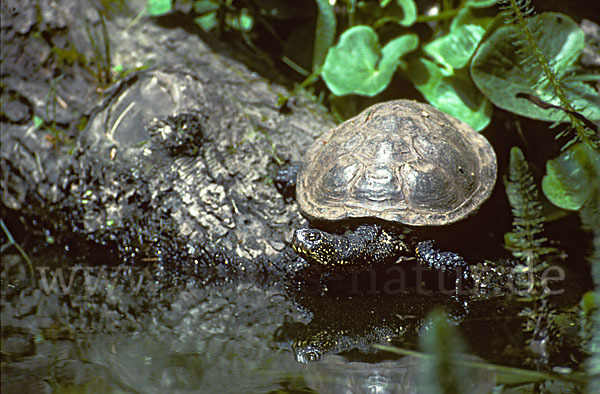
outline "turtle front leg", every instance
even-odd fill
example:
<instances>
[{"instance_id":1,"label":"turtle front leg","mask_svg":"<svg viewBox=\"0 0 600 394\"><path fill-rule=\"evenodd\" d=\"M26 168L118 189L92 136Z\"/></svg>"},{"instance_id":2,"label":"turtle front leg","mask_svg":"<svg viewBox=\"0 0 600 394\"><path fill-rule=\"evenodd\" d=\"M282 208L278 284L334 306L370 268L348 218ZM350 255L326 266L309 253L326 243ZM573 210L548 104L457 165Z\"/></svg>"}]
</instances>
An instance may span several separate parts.
<instances>
[{"instance_id":1,"label":"turtle front leg","mask_svg":"<svg viewBox=\"0 0 600 394\"><path fill-rule=\"evenodd\" d=\"M351 243L355 243L360 245L358 254L366 264L371 265L385 264L397 261L400 256L409 254L410 250L408 246L404 241L404 236L388 230L377 224L360 225L355 231L347 236ZM360 242L353 240L362 240Z\"/></svg>"},{"instance_id":2,"label":"turtle front leg","mask_svg":"<svg viewBox=\"0 0 600 394\"><path fill-rule=\"evenodd\" d=\"M472 280L468 263L457 253L448 251L441 251L434 247L434 242L431 240L426 240L418 243L415 248L415 254L418 262L423 266L441 271L445 274L456 275L455 285L457 290L462 285L466 283L470 283Z\"/></svg>"}]
</instances>

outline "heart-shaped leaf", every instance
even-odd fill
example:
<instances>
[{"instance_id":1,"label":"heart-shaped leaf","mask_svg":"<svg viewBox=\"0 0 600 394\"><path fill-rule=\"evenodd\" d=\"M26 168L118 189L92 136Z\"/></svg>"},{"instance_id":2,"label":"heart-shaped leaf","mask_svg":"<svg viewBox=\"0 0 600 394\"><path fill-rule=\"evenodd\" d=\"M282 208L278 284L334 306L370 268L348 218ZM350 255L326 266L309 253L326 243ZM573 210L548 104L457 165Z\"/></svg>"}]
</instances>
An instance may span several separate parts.
<instances>
[{"instance_id":1,"label":"heart-shaped leaf","mask_svg":"<svg viewBox=\"0 0 600 394\"><path fill-rule=\"evenodd\" d=\"M517 93L525 93L557 106L563 105L556 99L556 94L537 59L531 52L531 48L523 46L521 50L514 45L517 38L523 34L515 24L501 27L492 33L481 45L474 57L471 66L471 75L478 88L498 107L523 116L546 121L560 121L567 120L564 112L553 108L544 109L527 100L517 97ZM562 14L547 12L531 18L529 24L535 28L535 38L538 47L548 66L560 81L564 91L573 107L581 111L582 115L591 120L600 120L600 98L593 88L578 80L567 77L579 53L584 46L584 34L574 21Z\"/></svg>"},{"instance_id":2,"label":"heart-shaped leaf","mask_svg":"<svg viewBox=\"0 0 600 394\"><path fill-rule=\"evenodd\" d=\"M416 49L418 44L418 37L414 34L408 34L398 37L386 44L381 50L378 41L378 37L371 27L361 25L350 28L341 35L340 40L335 47L330 48L324 63L321 75L328 87L335 95L358 94L368 96L375 96L387 87L398 65L405 65L399 60L403 55Z\"/></svg>"},{"instance_id":3,"label":"heart-shaped leaf","mask_svg":"<svg viewBox=\"0 0 600 394\"><path fill-rule=\"evenodd\" d=\"M491 104L473 83L465 69L453 70L449 74L447 69L439 66L435 63L424 58L420 58L410 63L408 69L408 77L429 103L442 111L463 121L478 131L484 129L490 122L492 110Z\"/></svg>"},{"instance_id":4,"label":"heart-shaped leaf","mask_svg":"<svg viewBox=\"0 0 600 394\"><path fill-rule=\"evenodd\" d=\"M600 191L600 153L584 144L580 143L563 152L560 156L552 160L548 160L546 164L547 173L542 180L542 189L547 198L555 205L561 208L571 210L578 210L597 197Z\"/></svg>"}]
</instances>

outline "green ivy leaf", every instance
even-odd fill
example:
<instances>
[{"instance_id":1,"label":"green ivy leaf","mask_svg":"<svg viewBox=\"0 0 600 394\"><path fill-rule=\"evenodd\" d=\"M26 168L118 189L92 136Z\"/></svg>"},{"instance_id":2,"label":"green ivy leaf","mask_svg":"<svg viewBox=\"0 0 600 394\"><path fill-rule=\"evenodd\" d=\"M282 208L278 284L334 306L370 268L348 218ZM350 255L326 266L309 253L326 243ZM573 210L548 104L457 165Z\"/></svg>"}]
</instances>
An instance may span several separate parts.
<instances>
[{"instance_id":1,"label":"green ivy leaf","mask_svg":"<svg viewBox=\"0 0 600 394\"><path fill-rule=\"evenodd\" d=\"M150 15L154 16L158 16L170 12L172 8L172 4L171 0L147 0L147 11Z\"/></svg>"},{"instance_id":2,"label":"green ivy leaf","mask_svg":"<svg viewBox=\"0 0 600 394\"><path fill-rule=\"evenodd\" d=\"M230 26L235 29L240 31L247 32L251 30L254 24L254 18L248 14L248 10L244 8L245 9L241 9L240 13L236 14L231 13L226 15L225 22Z\"/></svg>"},{"instance_id":3,"label":"green ivy leaf","mask_svg":"<svg viewBox=\"0 0 600 394\"><path fill-rule=\"evenodd\" d=\"M368 96L375 96L387 87L398 65L404 66L400 59L403 55L416 49L418 45L418 37L414 34L405 34L391 41L380 50L376 33L368 26L361 25L350 28L341 35L339 43L334 47L330 48L324 63L321 75L328 87L335 95L356 94Z\"/></svg>"},{"instance_id":4,"label":"green ivy leaf","mask_svg":"<svg viewBox=\"0 0 600 394\"><path fill-rule=\"evenodd\" d=\"M195 1L194 2L194 11L199 14L203 14L218 10L220 5L213 0L197 0Z\"/></svg>"},{"instance_id":5,"label":"green ivy leaf","mask_svg":"<svg viewBox=\"0 0 600 394\"><path fill-rule=\"evenodd\" d=\"M417 18L417 9L414 0L397 0L393 3L392 0L380 0L379 5L373 2L359 1L356 7L361 10L360 14L362 22L371 25L376 29L389 22L398 24L407 27L413 25Z\"/></svg>"},{"instance_id":6,"label":"green ivy leaf","mask_svg":"<svg viewBox=\"0 0 600 394\"><path fill-rule=\"evenodd\" d=\"M397 20L397 24L398 23L403 26L410 26L415 23L417 15L417 9L415 4L413 0L397 0L396 3L403 11L403 17Z\"/></svg>"},{"instance_id":7,"label":"green ivy leaf","mask_svg":"<svg viewBox=\"0 0 600 394\"><path fill-rule=\"evenodd\" d=\"M484 129L490 122L492 111L491 104L472 82L466 70L462 69L451 72L424 58L419 58L409 64L408 71L409 78L429 103L442 111L463 121L478 131Z\"/></svg>"},{"instance_id":8,"label":"green ivy leaf","mask_svg":"<svg viewBox=\"0 0 600 394\"><path fill-rule=\"evenodd\" d=\"M463 25L452 30L447 34L426 45L423 50L451 72L454 68L458 69L464 67L470 60L486 30L479 25Z\"/></svg>"},{"instance_id":9,"label":"green ivy leaf","mask_svg":"<svg viewBox=\"0 0 600 394\"><path fill-rule=\"evenodd\" d=\"M249 31L253 28L254 24L254 18L249 14L247 9L243 8L239 16L239 26L241 31Z\"/></svg>"},{"instance_id":10,"label":"green ivy leaf","mask_svg":"<svg viewBox=\"0 0 600 394\"><path fill-rule=\"evenodd\" d=\"M550 161L548 161L546 166L547 172L542 181L542 189L547 198L555 205L564 209L578 211L582 206L584 201L581 201L578 195L571 193L565 186L558 172L554 166L550 165Z\"/></svg>"},{"instance_id":11,"label":"green ivy leaf","mask_svg":"<svg viewBox=\"0 0 600 394\"><path fill-rule=\"evenodd\" d=\"M489 16L485 16L488 14L479 10L475 11L474 9L478 9L484 7L488 7L494 4L496 0L491 0L491 4L488 2L475 3L471 1L467 3L466 7L461 9L455 18L453 18L450 26L450 30L453 31L463 26L480 26L485 32L492 25L495 19L491 10Z\"/></svg>"},{"instance_id":12,"label":"green ivy leaf","mask_svg":"<svg viewBox=\"0 0 600 394\"><path fill-rule=\"evenodd\" d=\"M317 70L322 65L327 53L328 49L332 46L336 31L336 19L333 7L328 0L316 0L319 10L317 19L313 55L313 71Z\"/></svg>"},{"instance_id":13,"label":"green ivy leaf","mask_svg":"<svg viewBox=\"0 0 600 394\"><path fill-rule=\"evenodd\" d=\"M547 198L555 205L563 209L579 211L585 204L592 201L600 196L600 153L584 144L579 143L562 153L558 158L547 161L546 166L547 173L542 180L542 189Z\"/></svg>"},{"instance_id":14,"label":"green ivy leaf","mask_svg":"<svg viewBox=\"0 0 600 394\"><path fill-rule=\"evenodd\" d=\"M447 33L424 46L424 50L435 62L425 58L416 59L409 64L408 76L415 86L431 104L443 111L467 123L477 130L481 130L489 124L492 110L491 104L481 93L473 83L467 72L466 68L488 28L493 23L493 18L486 16L476 16L472 9L474 7L485 7L489 6L488 2L468 2L466 7L462 8L454 19ZM477 12L478 15L485 15L485 12Z\"/></svg>"},{"instance_id":15,"label":"green ivy leaf","mask_svg":"<svg viewBox=\"0 0 600 394\"><path fill-rule=\"evenodd\" d=\"M198 24L203 31L208 32L217 26L218 22L216 12L210 12L206 14L195 18L194 20L196 24Z\"/></svg>"},{"instance_id":16,"label":"green ivy leaf","mask_svg":"<svg viewBox=\"0 0 600 394\"><path fill-rule=\"evenodd\" d=\"M550 121L565 121L566 117L562 110L551 109L543 109L525 99L517 98L516 93L530 94L552 104L560 105L541 68L533 57L525 55L526 51L518 50L514 44L520 34L516 25L501 26L485 40L475 54L471 66L471 73L473 80L478 87L496 106L517 114L535 119ZM535 27L535 32L540 50L553 70L559 77L567 75L584 45L584 35L575 22L563 14L547 12L530 18L530 24ZM561 83L574 108L581 109L582 115L592 120L600 120L600 99L594 89L580 81L566 78Z\"/></svg>"},{"instance_id":17,"label":"green ivy leaf","mask_svg":"<svg viewBox=\"0 0 600 394\"><path fill-rule=\"evenodd\" d=\"M480 16L476 16L473 11L474 4L468 3L466 7L462 8L452 22L448 33L436 39L428 44L424 47L425 52L451 72L453 68L461 68L467 65L474 53L487 30L493 21L493 17Z\"/></svg>"}]
</instances>

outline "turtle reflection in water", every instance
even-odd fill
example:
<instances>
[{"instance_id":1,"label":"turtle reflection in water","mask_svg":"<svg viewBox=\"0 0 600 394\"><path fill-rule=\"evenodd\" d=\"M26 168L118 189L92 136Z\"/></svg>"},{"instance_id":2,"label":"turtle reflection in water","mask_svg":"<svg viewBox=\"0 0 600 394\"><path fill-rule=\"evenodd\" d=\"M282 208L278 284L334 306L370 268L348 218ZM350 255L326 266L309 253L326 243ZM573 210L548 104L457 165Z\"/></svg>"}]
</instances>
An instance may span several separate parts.
<instances>
[{"instance_id":1,"label":"turtle reflection in water","mask_svg":"<svg viewBox=\"0 0 600 394\"><path fill-rule=\"evenodd\" d=\"M437 250L431 240L408 240L405 229L421 226L442 226L457 222L473 214L490 195L495 184L497 167L495 154L491 145L483 136L464 123L428 105L407 100L395 100L374 105L321 136L308 151L305 162L300 165L284 167L276 176L276 185L284 192L294 188L300 211L316 228L303 228L295 231L292 244L296 252L314 266L318 266L325 273L354 271L363 267L397 262L403 256L414 255L422 266L454 272L461 271L464 277L468 277L468 265L457 253Z\"/></svg>"}]
</instances>

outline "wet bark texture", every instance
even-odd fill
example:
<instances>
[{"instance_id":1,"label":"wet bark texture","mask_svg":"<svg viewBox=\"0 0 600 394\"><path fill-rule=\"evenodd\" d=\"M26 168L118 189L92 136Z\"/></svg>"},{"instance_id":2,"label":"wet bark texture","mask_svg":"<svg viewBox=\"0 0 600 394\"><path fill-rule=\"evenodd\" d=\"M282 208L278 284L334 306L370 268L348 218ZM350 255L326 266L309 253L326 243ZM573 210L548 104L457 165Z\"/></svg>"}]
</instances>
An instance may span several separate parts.
<instances>
[{"instance_id":1,"label":"wet bark texture","mask_svg":"<svg viewBox=\"0 0 600 394\"><path fill-rule=\"evenodd\" d=\"M2 2L3 35L2 56L2 174L0 182L3 208L22 219L29 230L50 235L60 243L88 249L89 242L107 247L119 261L157 261L169 268L196 272L206 269L229 276L239 271L278 275L289 260L287 246L292 230L303 223L294 204L285 204L270 180L281 161L298 161L313 140L334 124L324 111L305 96L295 97L283 108L278 107L277 100L288 91L222 53L229 49L206 43L181 28L164 29L144 19L132 25L133 11L116 13L106 19L113 63L133 71L104 90L96 66L102 60L92 49L102 44L100 14L87 2L63 1L55 2ZM60 48L73 49L87 60L65 61ZM73 250L76 258L93 259L99 255ZM32 126L33 113L45 122L39 129ZM88 119L87 126L79 131L81 118Z\"/></svg>"}]
</instances>

